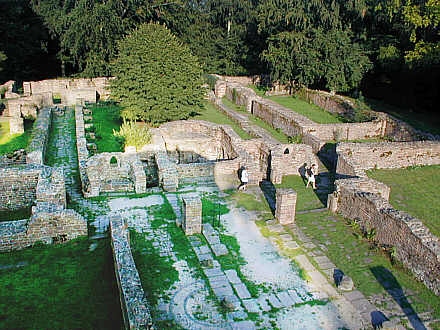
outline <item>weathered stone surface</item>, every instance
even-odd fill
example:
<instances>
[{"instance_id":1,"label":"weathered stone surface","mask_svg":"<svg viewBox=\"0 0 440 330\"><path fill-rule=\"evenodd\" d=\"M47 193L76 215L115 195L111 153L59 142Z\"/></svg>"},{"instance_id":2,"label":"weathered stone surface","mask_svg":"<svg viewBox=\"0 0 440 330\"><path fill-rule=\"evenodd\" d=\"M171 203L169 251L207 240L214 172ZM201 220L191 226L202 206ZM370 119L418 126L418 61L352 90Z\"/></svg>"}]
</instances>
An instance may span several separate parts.
<instances>
[{"instance_id":1,"label":"weathered stone surface","mask_svg":"<svg viewBox=\"0 0 440 330\"><path fill-rule=\"evenodd\" d=\"M276 294L276 295L279 300L284 306L285 307L289 307L296 303L294 301L286 291L283 291Z\"/></svg>"},{"instance_id":2,"label":"weathered stone surface","mask_svg":"<svg viewBox=\"0 0 440 330\"><path fill-rule=\"evenodd\" d=\"M354 285L353 280L349 277L350 276L344 275L338 287L340 290L345 291L351 291L354 289Z\"/></svg>"},{"instance_id":3,"label":"weathered stone surface","mask_svg":"<svg viewBox=\"0 0 440 330\"><path fill-rule=\"evenodd\" d=\"M233 284L233 286L237 294L240 299L246 299L251 298L251 295L247 289L247 287L242 283L236 283L238 284Z\"/></svg>"},{"instance_id":4,"label":"weathered stone surface","mask_svg":"<svg viewBox=\"0 0 440 330\"><path fill-rule=\"evenodd\" d=\"M297 196L296 192L292 189L288 188L278 188L276 192L276 209L275 214L276 218L280 224L285 225L293 223L295 218L296 202Z\"/></svg>"},{"instance_id":5,"label":"weathered stone surface","mask_svg":"<svg viewBox=\"0 0 440 330\"><path fill-rule=\"evenodd\" d=\"M269 294L267 298L268 298L269 303L275 308L280 308L284 307L282 303L280 301L275 294Z\"/></svg>"},{"instance_id":6,"label":"weathered stone surface","mask_svg":"<svg viewBox=\"0 0 440 330\"><path fill-rule=\"evenodd\" d=\"M242 302L246 310L251 313L258 313L260 309L259 308L257 303L255 299L244 299L246 300L242 300Z\"/></svg>"},{"instance_id":7,"label":"weathered stone surface","mask_svg":"<svg viewBox=\"0 0 440 330\"><path fill-rule=\"evenodd\" d=\"M189 196L184 196L182 200L183 202L183 218L182 227L186 235L191 235L202 232L202 206L201 199L197 197ZM209 251L209 248L205 245L204 249Z\"/></svg>"},{"instance_id":8,"label":"weathered stone surface","mask_svg":"<svg viewBox=\"0 0 440 330\"><path fill-rule=\"evenodd\" d=\"M120 296L121 308L126 329L149 329L153 327L153 323L145 294L143 290L139 275L134 262L129 242L127 229L121 218L117 217L112 217L110 222L111 236L111 243L113 251L116 277Z\"/></svg>"},{"instance_id":9,"label":"weathered stone surface","mask_svg":"<svg viewBox=\"0 0 440 330\"><path fill-rule=\"evenodd\" d=\"M225 270L224 272L228 279L230 283L235 284L237 284L242 283L240 278L238 276L236 270Z\"/></svg>"}]
</instances>

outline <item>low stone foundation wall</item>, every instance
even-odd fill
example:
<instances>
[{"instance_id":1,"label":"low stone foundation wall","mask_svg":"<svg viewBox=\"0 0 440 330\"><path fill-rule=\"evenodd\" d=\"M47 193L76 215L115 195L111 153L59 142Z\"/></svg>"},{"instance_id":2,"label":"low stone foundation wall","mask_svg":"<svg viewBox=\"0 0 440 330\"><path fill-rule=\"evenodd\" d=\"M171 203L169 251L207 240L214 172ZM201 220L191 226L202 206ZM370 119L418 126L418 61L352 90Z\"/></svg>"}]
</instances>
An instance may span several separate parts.
<instances>
[{"instance_id":1,"label":"low stone foundation wall","mask_svg":"<svg viewBox=\"0 0 440 330\"><path fill-rule=\"evenodd\" d=\"M392 246L395 250L396 258L400 261L421 281L436 294L440 296L440 241L417 219L404 212L396 210L387 202L389 190L383 190L382 195L378 193L384 185L370 179L362 178L360 179L344 179L335 181L336 191L329 198L329 208L341 214L343 217L356 220L364 230L368 231L374 228L376 233L374 239L378 244Z\"/></svg>"},{"instance_id":2,"label":"low stone foundation wall","mask_svg":"<svg viewBox=\"0 0 440 330\"><path fill-rule=\"evenodd\" d=\"M37 119L34 124L32 132L32 139L28 147L28 151L26 161L29 164L38 164L42 165L44 162L46 150L47 145L52 121L52 108L46 108L40 109Z\"/></svg>"},{"instance_id":3,"label":"low stone foundation wall","mask_svg":"<svg viewBox=\"0 0 440 330\"><path fill-rule=\"evenodd\" d=\"M146 175L141 162L137 154L127 154L119 152L103 153L92 156L87 161L85 167L85 171L88 178L89 186L87 191L84 191L84 195L87 197L99 196L100 193L119 192L123 191L130 192L142 193L146 192Z\"/></svg>"},{"instance_id":4,"label":"low stone foundation wall","mask_svg":"<svg viewBox=\"0 0 440 330\"><path fill-rule=\"evenodd\" d=\"M115 273L119 291L122 314L124 321L125 329L154 329L154 328L145 293L142 287L138 272L135 265L130 246L128 230L126 225L120 217L115 216L110 218L110 224L111 244L113 253Z\"/></svg>"},{"instance_id":5,"label":"low stone foundation wall","mask_svg":"<svg viewBox=\"0 0 440 330\"><path fill-rule=\"evenodd\" d=\"M418 141L416 142L404 142L364 143L360 144L348 143L339 143L336 150L338 155L337 169L337 173L340 174L355 176L366 176L365 170L376 168L400 168L419 165L435 165L440 164L440 142L434 141Z\"/></svg>"},{"instance_id":6,"label":"low stone foundation wall","mask_svg":"<svg viewBox=\"0 0 440 330\"><path fill-rule=\"evenodd\" d=\"M82 190L85 194L90 192L90 183L86 171L86 164L89 157L89 152L87 148L87 142L85 132L84 120L83 111L83 106L75 106L75 114L76 136L76 142L78 158L80 179L81 180Z\"/></svg>"},{"instance_id":7,"label":"low stone foundation wall","mask_svg":"<svg viewBox=\"0 0 440 330\"><path fill-rule=\"evenodd\" d=\"M63 104L70 105L76 104L76 99L81 98L85 101L92 102L96 102L97 98L102 99L108 99L110 92L108 87L109 81L114 78L108 77L100 77L98 78L57 79L51 79L39 81L24 82L23 84L25 93L32 94L47 92L51 92L60 95Z\"/></svg>"},{"instance_id":8,"label":"low stone foundation wall","mask_svg":"<svg viewBox=\"0 0 440 330\"><path fill-rule=\"evenodd\" d=\"M21 165L17 166L0 168L0 211L13 211L32 206L33 202L36 198L36 189L39 177L42 170L41 166L35 165Z\"/></svg>"}]
</instances>

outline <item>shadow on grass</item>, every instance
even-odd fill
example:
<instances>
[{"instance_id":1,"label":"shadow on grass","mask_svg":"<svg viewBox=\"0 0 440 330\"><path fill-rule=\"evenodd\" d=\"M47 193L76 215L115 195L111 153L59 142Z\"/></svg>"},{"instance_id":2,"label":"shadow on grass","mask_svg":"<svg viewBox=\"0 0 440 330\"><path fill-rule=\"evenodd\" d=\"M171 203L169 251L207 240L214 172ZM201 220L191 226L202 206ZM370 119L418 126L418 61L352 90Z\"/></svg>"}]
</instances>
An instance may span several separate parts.
<instances>
[{"instance_id":1,"label":"shadow on grass","mask_svg":"<svg viewBox=\"0 0 440 330\"><path fill-rule=\"evenodd\" d=\"M390 270L382 266L377 266L375 267L371 267L370 270L376 278L377 280L391 296L395 301L401 308L405 315L408 319L414 329L419 330L426 330L426 328L421 320L410 304L401 286Z\"/></svg>"},{"instance_id":2,"label":"shadow on grass","mask_svg":"<svg viewBox=\"0 0 440 330\"><path fill-rule=\"evenodd\" d=\"M276 203L276 189L272 182L271 182L267 180L262 180L259 185L262 192L267 201L273 215L275 215Z\"/></svg>"}]
</instances>

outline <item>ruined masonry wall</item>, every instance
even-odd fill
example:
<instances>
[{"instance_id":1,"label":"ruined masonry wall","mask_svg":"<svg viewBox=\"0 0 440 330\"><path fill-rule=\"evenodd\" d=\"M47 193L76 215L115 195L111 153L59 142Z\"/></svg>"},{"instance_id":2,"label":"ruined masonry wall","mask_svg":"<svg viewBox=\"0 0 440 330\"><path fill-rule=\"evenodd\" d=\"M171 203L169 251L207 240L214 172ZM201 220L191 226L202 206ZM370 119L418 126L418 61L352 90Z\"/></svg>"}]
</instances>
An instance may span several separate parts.
<instances>
[{"instance_id":1,"label":"ruined masonry wall","mask_svg":"<svg viewBox=\"0 0 440 330\"><path fill-rule=\"evenodd\" d=\"M273 184L282 184L282 177L286 175L303 175L305 168L304 164L310 167L312 163L319 164L318 159L310 146L303 144L290 144L286 145L278 145L271 150L271 175L270 179Z\"/></svg>"},{"instance_id":2,"label":"ruined masonry wall","mask_svg":"<svg viewBox=\"0 0 440 330\"><path fill-rule=\"evenodd\" d=\"M117 216L110 219L110 224L111 244L113 253L115 273L120 297L121 308L126 329L154 329L153 324L145 293L134 261L129 242L129 235L126 226L121 218Z\"/></svg>"},{"instance_id":3,"label":"ruined masonry wall","mask_svg":"<svg viewBox=\"0 0 440 330\"><path fill-rule=\"evenodd\" d=\"M32 134L32 139L28 147L28 152L26 158L26 162L29 164L38 164L42 165L44 162L47 145L49 137L52 120L52 108L43 108L38 115L37 119L34 124Z\"/></svg>"},{"instance_id":4,"label":"ruined masonry wall","mask_svg":"<svg viewBox=\"0 0 440 330\"><path fill-rule=\"evenodd\" d=\"M85 132L84 120L83 111L83 106L75 106L75 114L76 136L76 142L78 158L80 179L81 180L82 190L87 198L87 194L90 193L90 183L86 171L86 163L89 156L89 152L87 148L87 142Z\"/></svg>"},{"instance_id":5,"label":"ruined masonry wall","mask_svg":"<svg viewBox=\"0 0 440 330\"><path fill-rule=\"evenodd\" d=\"M440 296L440 242L419 220L404 212L396 210L389 204L387 200L376 193L367 191L359 185L358 179L336 180L336 191L331 197L332 208L346 218L359 219L361 226L367 230L374 228L376 233L375 239L377 243L395 247L397 259L401 261L414 275L436 294Z\"/></svg>"},{"instance_id":6,"label":"ruined masonry wall","mask_svg":"<svg viewBox=\"0 0 440 330\"><path fill-rule=\"evenodd\" d=\"M349 143L339 143L337 147L338 160L337 167L337 173L341 174L357 176L366 176L365 170L376 168L400 168L419 165L433 165L440 164L440 142L432 141L418 141L416 142L402 142L366 143L359 144Z\"/></svg>"},{"instance_id":7,"label":"ruined masonry wall","mask_svg":"<svg viewBox=\"0 0 440 330\"><path fill-rule=\"evenodd\" d=\"M287 225L293 223L294 223L297 197L297 193L293 189L287 188L279 188L276 192L276 207L275 216L279 223L283 225Z\"/></svg>"},{"instance_id":8,"label":"ruined masonry wall","mask_svg":"<svg viewBox=\"0 0 440 330\"><path fill-rule=\"evenodd\" d=\"M19 166L0 168L0 211L14 211L26 207L30 207L36 198L36 189L41 169L39 166L31 165L32 166L20 165Z\"/></svg>"}]
</instances>

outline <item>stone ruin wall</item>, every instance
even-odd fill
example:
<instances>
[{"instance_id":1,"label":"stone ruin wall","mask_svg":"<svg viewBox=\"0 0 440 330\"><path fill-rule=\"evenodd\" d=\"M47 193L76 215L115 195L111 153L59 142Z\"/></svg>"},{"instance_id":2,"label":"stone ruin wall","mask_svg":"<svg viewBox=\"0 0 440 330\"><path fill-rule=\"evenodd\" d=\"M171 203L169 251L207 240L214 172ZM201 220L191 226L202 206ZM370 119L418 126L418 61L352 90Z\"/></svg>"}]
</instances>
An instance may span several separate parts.
<instances>
[{"instance_id":1,"label":"stone ruin wall","mask_svg":"<svg viewBox=\"0 0 440 330\"><path fill-rule=\"evenodd\" d=\"M418 141L414 142L393 142L371 143L339 143L337 147L338 161L336 172L339 174L358 176L366 176L365 170L376 168L380 169L389 168L400 168L419 165L435 165L440 164L440 142L432 141Z\"/></svg>"},{"instance_id":2,"label":"stone ruin wall","mask_svg":"<svg viewBox=\"0 0 440 330\"><path fill-rule=\"evenodd\" d=\"M376 233L374 239L376 243L394 247L397 259L405 265L414 275L417 279L421 281L436 294L440 296L440 241L423 225L421 221L404 212L396 210L388 203L389 188L379 182L365 178L344 179L335 181L336 191L329 198L329 208L340 213L343 217L356 220L364 230L368 231L374 228Z\"/></svg>"},{"instance_id":3,"label":"stone ruin wall","mask_svg":"<svg viewBox=\"0 0 440 330\"><path fill-rule=\"evenodd\" d=\"M85 169L89 184L89 190L85 193L86 197L91 197L98 196L102 193L120 192L122 191L127 192L146 193L146 175L141 162L137 154L126 154L119 152L103 153L92 156L86 161ZM116 159L116 163L112 164L111 160Z\"/></svg>"},{"instance_id":4,"label":"stone ruin wall","mask_svg":"<svg viewBox=\"0 0 440 330\"><path fill-rule=\"evenodd\" d=\"M75 116L76 138L76 142L78 158L79 171L82 188L82 190L85 196L90 192L90 185L86 171L86 164L89 157L89 152L87 148L87 142L85 132L84 118L82 106L75 106Z\"/></svg>"},{"instance_id":5,"label":"stone ruin wall","mask_svg":"<svg viewBox=\"0 0 440 330\"><path fill-rule=\"evenodd\" d=\"M307 118L281 106L274 102L260 97L250 88L245 87L253 78L233 79L226 77L218 76L215 92L216 96L220 98L226 95L228 99L239 105L244 105L246 109L275 128L280 128L287 135L292 136L301 135L305 136L310 134L321 140L326 141L333 140L337 135L339 139L353 140L380 137L388 137L397 141L412 141L419 140L421 137L432 140L438 138L422 132L417 131L407 124L387 114L377 112L373 112L377 117L374 121L359 123L325 124L318 124L312 121ZM340 96L320 91L307 90L310 100L330 112L336 112L341 114L354 112L349 102ZM324 145L324 143L317 144L315 140L309 142L314 142L312 146ZM316 152L320 150L313 149Z\"/></svg>"},{"instance_id":6,"label":"stone ruin wall","mask_svg":"<svg viewBox=\"0 0 440 330\"><path fill-rule=\"evenodd\" d=\"M130 241L127 226L119 216L113 216L110 220L110 226L111 244L113 252L114 266L117 283L120 297L120 301L124 324L126 329L154 329L152 319L148 305L147 298L145 293L135 264L130 246Z\"/></svg>"},{"instance_id":7,"label":"stone ruin wall","mask_svg":"<svg viewBox=\"0 0 440 330\"><path fill-rule=\"evenodd\" d=\"M16 249L21 249L32 245L38 241L49 243L59 240L63 241L73 239L87 234L87 223L84 218L73 210L65 209L67 203L63 172L61 168L52 168L47 166L33 164L4 168L0 168L0 211L13 211L32 206L32 215L30 219L2 222L0 224L0 251L10 251Z\"/></svg>"},{"instance_id":8,"label":"stone ruin wall","mask_svg":"<svg viewBox=\"0 0 440 330\"><path fill-rule=\"evenodd\" d=\"M98 97L105 100L111 95L108 86L110 80L115 78L107 77L100 77L98 78L86 78L64 79L51 79L39 81L24 82L23 85L24 93L29 95L38 93L51 92L54 94L59 94L62 99L62 103L69 101L68 105L74 105L76 102L76 97L86 96L88 95L96 101L96 93L98 93ZM69 96L69 94L79 94L77 95ZM85 101L89 101L89 99L85 99ZM91 99L90 102L94 102ZM94 90L95 94L92 93Z\"/></svg>"},{"instance_id":9,"label":"stone ruin wall","mask_svg":"<svg viewBox=\"0 0 440 330\"><path fill-rule=\"evenodd\" d=\"M284 144L274 147L271 151L271 170L270 181L274 184L282 184L282 177L286 175L304 175L305 168L304 164L310 167L312 163L319 164L318 159L310 146L303 144ZM286 154L286 150L289 152Z\"/></svg>"},{"instance_id":10,"label":"stone ruin wall","mask_svg":"<svg viewBox=\"0 0 440 330\"><path fill-rule=\"evenodd\" d=\"M32 139L28 147L28 152L26 156L26 162L29 163L38 164L42 165L44 162L50 131L52 120L52 116L53 116L51 108L43 108L38 115L37 119L33 125L32 134Z\"/></svg>"},{"instance_id":11,"label":"stone ruin wall","mask_svg":"<svg viewBox=\"0 0 440 330\"><path fill-rule=\"evenodd\" d=\"M0 168L0 211L15 211L24 208L31 207L36 198L36 189L39 176L41 172L41 167L34 165L21 165L12 167Z\"/></svg>"}]
</instances>

